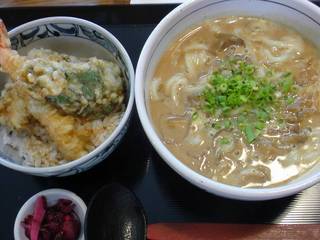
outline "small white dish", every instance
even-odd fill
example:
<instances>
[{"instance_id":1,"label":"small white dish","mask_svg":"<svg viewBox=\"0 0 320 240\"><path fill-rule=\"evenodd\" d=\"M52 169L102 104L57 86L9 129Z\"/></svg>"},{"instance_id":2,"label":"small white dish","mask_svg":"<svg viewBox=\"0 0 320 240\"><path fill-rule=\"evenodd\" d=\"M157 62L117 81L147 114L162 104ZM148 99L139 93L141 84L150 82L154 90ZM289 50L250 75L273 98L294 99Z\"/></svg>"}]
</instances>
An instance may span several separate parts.
<instances>
[{"instance_id":1,"label":"small white dish","mask_svg":"<svg viewBox=\"0 0 320 240\"><path fill-rule=\"evenodd\" d=\"M24 203L17 215L14 225L14 240L29 240L25 235L24 229L21 223L28 215L33 214L34 206L36 201L39 196L46 196L48 207L56 203L58 199L62 199L60 198L71 200L75 205L75 212L79 218L81 225L80 234L78 240L84 240L84 221L87 208L85 204L81 198L74 193L70 191L62 189L49 189L40 192L34 195Z\"/></svg>"}]
</instances>

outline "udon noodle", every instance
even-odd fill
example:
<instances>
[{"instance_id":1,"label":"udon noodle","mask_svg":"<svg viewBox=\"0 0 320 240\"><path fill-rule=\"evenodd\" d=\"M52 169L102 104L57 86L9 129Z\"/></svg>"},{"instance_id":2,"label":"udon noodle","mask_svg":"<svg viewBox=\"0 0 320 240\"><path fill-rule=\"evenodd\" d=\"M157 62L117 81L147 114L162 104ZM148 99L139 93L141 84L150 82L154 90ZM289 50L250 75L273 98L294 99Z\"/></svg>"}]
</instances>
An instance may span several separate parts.
<instances>
[{"instance_id":1,"label":"udon noodle","mask_svg":"<svg viewBox=\"0 0 320 240\"><path fill-rule=\"evenodd\" d=\"M171 152L182 162L197 172L207 177L223 183L244 187L262 187L279 185L291 180L312 167L320 160L320 116L319 112L320 102L320 61L318 51L314 45L292 29L268 20L250 17L227 17L207 20L183 33L166 50L156 68L153 79L149 84L149 110L154 124L162 140Z\"/></svg>"}]
</instances>

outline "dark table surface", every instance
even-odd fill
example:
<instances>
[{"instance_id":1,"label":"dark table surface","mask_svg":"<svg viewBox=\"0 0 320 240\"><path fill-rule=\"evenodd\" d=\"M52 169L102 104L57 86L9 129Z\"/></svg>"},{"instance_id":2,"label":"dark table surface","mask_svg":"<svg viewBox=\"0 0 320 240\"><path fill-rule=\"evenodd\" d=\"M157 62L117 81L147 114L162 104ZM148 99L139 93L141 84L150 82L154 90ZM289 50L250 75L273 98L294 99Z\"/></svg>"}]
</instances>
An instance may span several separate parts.
<instances>
[{"instance_id":1,"label":"dark table surface","mask_svg":"<svg viewBox=\"0 0 320 240\"><path fill-rule=\"evenodd\" d=\"M70 190L77 194L87 203L96 191L105 184L112 182L119 182L133 190L141 201L146 211L149 223L164 222L208 222L231 223L320 223L320 185L315 186L297 195L281 199L261 202L247 202L225 199L210 194L195 187L178 175L164 163L152 147L142 129L135 108L133 117L128 131L122 143L106 160L89 171L73 176L61 178L46 178L29 176L0 166L0 240L13 239L13 226L16 215L23 203L34 194L42 190L50 188L62 188ZM43 17L61 15L79 17L92 21L104 27L115 35L127 50L135 66L144 43L155 26L175 5L133 6L85 7L45 8L0 9L0 16L5 22L9 29L31 20Z\"/></svg>"}]
</instances>

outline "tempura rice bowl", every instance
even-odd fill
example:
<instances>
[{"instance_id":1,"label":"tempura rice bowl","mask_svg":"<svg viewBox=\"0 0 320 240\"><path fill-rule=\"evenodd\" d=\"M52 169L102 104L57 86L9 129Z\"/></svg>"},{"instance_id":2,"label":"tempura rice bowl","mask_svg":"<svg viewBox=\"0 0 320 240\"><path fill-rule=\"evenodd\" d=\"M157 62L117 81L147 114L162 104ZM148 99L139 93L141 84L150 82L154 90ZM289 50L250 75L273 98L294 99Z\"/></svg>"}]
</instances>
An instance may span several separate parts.
<instances>
[{"instance_id":1,"label":"tempura rice bowl","mask_svg":"<svg viewBox=\"0 0 320 240\"><path fill-rule=\"evenodd\" d=\"M102 143L86 155L74 160L48 167L32 167L2 153L0 159L0 164L15 170L38 176L63 176L72 175L87 170L105 159L115 148L123 137L128 127L131 112L133 104L133 92L134 70L130 59L126 51L119 41L110 33L101 27L88 21L81 19L69 17L49 17L29 22L17 27L9 32L12 48L25 56L31 49L38 48L42 48L80 57L95 57L113 61L120 67L125 83L125 109L121 113L119 119L114 120L115 127L104 135L103 139L97 140ZM95 127L102 127L106 123L96 121ZM15 144L19 145L22 141L17 138Z\"/></svg>"}]
</instances>

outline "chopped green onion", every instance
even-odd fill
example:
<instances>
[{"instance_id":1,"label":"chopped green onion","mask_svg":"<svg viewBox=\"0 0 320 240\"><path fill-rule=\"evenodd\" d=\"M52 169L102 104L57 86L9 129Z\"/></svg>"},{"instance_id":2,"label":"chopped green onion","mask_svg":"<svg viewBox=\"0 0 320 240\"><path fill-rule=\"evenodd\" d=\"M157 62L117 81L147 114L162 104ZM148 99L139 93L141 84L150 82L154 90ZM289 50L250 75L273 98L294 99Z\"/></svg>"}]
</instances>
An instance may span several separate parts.
<instances>
[{"instance_id":1,"label":"chopped green onion","mask_svg":"<svg viewBox=\"0 0 320 240\"><path fill-rule=\"evenodd\" d=\"M224 137L221 139L220 139L219 143L225 145L230 143L230 140Z\"/></svg>"},{"instance_id":2,"label":"chopped green onion","mask_svg":"<svg viewBox=\"0 0 320 240\"><path fill-rule=\"evenodd\" d=\"M287 100L287 104L290 105L294 103L295 101L295 97L291 96L288 96Z\"/></svg>"},{"instance_id":3,"label":"chopped green onion","mask_svg":"<svg viewBox=\"0 0 320 240\"><path fill-rule=\"evenodd\" d=\"M222 126L221 122L217 122L213 124L212 124L215 129L221 129L222 127Z\"/></svg>"},{"instance_id":4,"label":"chopped green onion","mask_svg":"<svg viewBox=\"0 0 320 240\"><path fill-rule=\"evenodd\" d=\"M265 123L263 122L258 122L256 123L255 124L255 128L261 130L265 128Z\"/></svg>"},{"instance_id":5,"label":"chopped green onion","mask_svg":"<svg viewBox=\"0 0 320 240\"><path fill-rule=\"evenodd\" d=\"M282 77L284 77L284 79L280 82L281 88L282 86L282 91L287 94L288 93L291 91L293 86L294 82L290 73L288 73Z\"/></svg>"},{"instance_id":6,"label":"chopped green onion","mask_svg":"<svg viewBox=\"0 0 320 240\"><path fill-rule=\"evenodd\" d=\"M257 110L256 113L258 119L262 121L267 121L269 118L269 114L264 110Z\"/></svg>"},{"instance_id":7,"label":"chopped green onion","mask_svg":"<svg viewBox=\"0 0 320 240\"><path fill-rule=\"evenodd\" d=\"M198 117L198 112L193 112L192 116L192 120L195 121Z\"/></svg>"},{"instance_id":8,"label":"chopped green onion","mask_svg":"<svg viewBox=\"0 0 320 240\"><path fill-rule=\"evenodd\" d=\"M273 117L274 111L280 107L285 103L290 104L294 103L294 97L288 94L294 91L294 81L291 73L286 73L281 76L281 80L279 80L278 84L274 83L274 73L268 69L265 77L260 77L256 74L256 70L255 66L242 60L233 59L223 63L221 68L213 73L209 78L208 85L202 93L201 98L202 101L201 110L215 118L216 122L211 126L216 129L238 127L243 133L249 143L253 142L266 126L267 121L271 120L271 118L277 118L278 116ZM240 115L234 117L234 112L240 112ZM223 116L225 120L222 121L216 118ZM232 123L231 118L234 119Z\"/></svg>"},{"instance_id":9,"label":"chopped green onion","mask_svg":"<svg viewBox=\"0 0 320 240\"><path fill-rule=\"evenodd\" d=\"M251 143L255 140L257 136L254 131L253 127L249 125L247 125L246 127L245 125L244 131L246 138L249 143Z\"/></svg>"},{"instance_id":10,"label":"chopped green onion","mask_svg":"<svg viewBox=\"0 0 320 240\"><path fill-rule=\"evenodd\" d=\"M232 123L230 120L225 120L224 123L224 128L228 129L229 128L231 127Z\"/></svg>"}]
</instances>

